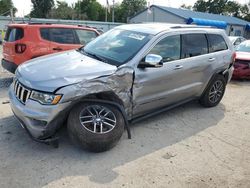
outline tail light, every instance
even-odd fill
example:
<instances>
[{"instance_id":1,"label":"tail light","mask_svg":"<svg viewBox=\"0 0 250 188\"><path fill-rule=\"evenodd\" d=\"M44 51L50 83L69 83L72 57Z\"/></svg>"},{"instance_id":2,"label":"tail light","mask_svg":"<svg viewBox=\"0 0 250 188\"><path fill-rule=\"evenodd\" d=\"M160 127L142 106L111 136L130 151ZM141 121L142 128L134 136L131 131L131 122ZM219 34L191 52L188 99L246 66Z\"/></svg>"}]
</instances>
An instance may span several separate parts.
<instances>
[{"instance_id":1,"label":"tail light","mask_svg":"<svg viewBox=\"0 0 250 188\"><path fill-rule=\"evenodd\" d=\"M15 47L15 52L19 54L24 53L26 49L26 45L24 44L16 44Z\"/></svg>"}]
</instances>

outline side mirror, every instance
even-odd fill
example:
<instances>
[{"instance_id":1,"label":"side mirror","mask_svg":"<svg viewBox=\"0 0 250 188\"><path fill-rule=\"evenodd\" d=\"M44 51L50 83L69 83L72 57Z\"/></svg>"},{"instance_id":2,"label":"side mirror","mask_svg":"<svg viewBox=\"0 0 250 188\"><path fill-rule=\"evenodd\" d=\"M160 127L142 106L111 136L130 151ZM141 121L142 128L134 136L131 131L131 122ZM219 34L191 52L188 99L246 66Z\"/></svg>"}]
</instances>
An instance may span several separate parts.
<instances>
[{"instance_id":1,"label":"side mirror","mask_svg":"<svg viewBox=\"0 0 250 188\"><path fill-rule=\"evenodd\" d=\"M162 67L163 65L163 61L162 63L163 58L159 55L153 54L149 54L139 63L138 68L144 68L151 67L155 68Z\"/></svg>"}]
</instances>

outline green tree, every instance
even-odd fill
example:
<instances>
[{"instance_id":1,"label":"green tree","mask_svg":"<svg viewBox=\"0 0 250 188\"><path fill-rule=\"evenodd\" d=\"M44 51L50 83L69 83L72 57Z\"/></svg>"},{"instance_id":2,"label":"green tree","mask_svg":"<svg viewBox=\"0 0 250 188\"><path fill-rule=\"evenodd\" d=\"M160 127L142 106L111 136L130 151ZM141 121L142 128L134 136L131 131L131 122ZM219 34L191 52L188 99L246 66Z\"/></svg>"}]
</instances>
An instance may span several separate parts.
<instances>
[{"instance_id":1,"label":"green tree","mask_svg":"<svg viewBox=\"0 0 250 188\"><path fill-rule=\"evenodd\" d=\"M190 5L182 4L180 7L184 9L192 10L192 6Z\"/></svg>"},{"instance_id":2,"label":"green tree","mask_svg":"<svg viewBox=\"0 0 250 188\"><path fill-rule=\"evenodd\" d=\"M13 13L15 16L15 14L17 10L13 5L13 4L12 0L0 0L0 15L3 16L11 16L11 11L9 10L13 9Z\"/></svg>"},{"instance_id":3,"label":"green tree","mask_svg":"<svg viewBox=\"0 0 250 188\"><path fill-rule=\"evenodd\" d=\"M77 14L77 18L80 19L85 19L97 21L103 21L105 18L105 8L99 3L95 0L82 0L78 2L76 2L74 7Z\"/></svg>"},{"instance_id":4,"label":"green tree","mask_svg":"<svg viewBox=\"0 0 250 188\"><path fill-rule=\"evenodd\" d=\"M240 11L242 7L241 4L238 3L234 1L228 1L224 8L224 14L229 16L240 17L241 15L241 11Z\"/></svg>"},{"instance_id":5,"label":"green tree","mask_svg":"<svg viewBox=\"0 0 250 188\"><path fill-rule=\"evenodd\" d=\"M203 0L199 0L194 4L193 9L196 11L205 12L217 14L222 14L224 11L226 5L228 1L229 0L209 0L207 1Z\"/></svg>"},{"instance_id":6,"label":"green tree","mask_svg":"<svg viewBox=\"0 0 250 188\"><path fill-rule=\"evenodd\" d=\"M194 11L205 12L207 12L207 2L203 0L199 0L194 4L193 9Z\"/></svg>"},{"instance_id":7,"label":"green tree","mask_svg":"<svg viewBox=\"0 0 250 188\"><path fill-rule=\"evenodd\" d=\"M237 17L240 18L250 21L249 6L248 4L243 5L235 1L227 0L199 0L194 4L193 9L193 10L202 12L206 12L211 13L224 15Z\"/></svg>"},{"instance_id":8,"label":"green tree","mask_svg":"<svg viewBox=\"0 0 250 188\"><path fill-rule=\"evenodd\" d=\"M52 18L61 19L74 19L76 16L76 11L65 2L63 1L56 1L57 5L57 6L52 9L50 13L50 17Z\"/></svg>"},{"instance_id":9,"label":"green tree","mask_svg":"<svg viewBox=\"0 0 250 188\"><path fill-rule=\"evenodd\" d=\"M120 21L125 22L127 22L128 18L135 15L137 13L142 10L146 8L147 4L147 1L145 0L123 0L121 4L121 11L120 9L122 16L122 20Z\"/></svg>"},{"instance_id":10,"label":"green tree","mask_svg":"<svg viewBox=\"0 0 250 188\"><path fill-rule=\"evenodd\" d=\"M40 18L49 18L49 14L54 6L54 0L31 0L32 4L33 4L33 8L30 14L31 17Z\"/></svg>"}]
</instances>

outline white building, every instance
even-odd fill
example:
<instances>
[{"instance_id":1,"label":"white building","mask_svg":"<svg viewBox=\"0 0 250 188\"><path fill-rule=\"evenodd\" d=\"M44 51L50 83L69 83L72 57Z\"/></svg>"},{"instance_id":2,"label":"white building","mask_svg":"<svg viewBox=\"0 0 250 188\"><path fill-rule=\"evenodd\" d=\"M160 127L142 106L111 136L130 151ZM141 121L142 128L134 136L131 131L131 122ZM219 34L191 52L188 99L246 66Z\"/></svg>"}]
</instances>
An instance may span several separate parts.
<instances>
[{"instance_id":1,"label":"white building","mask_svg":"<svg viewBox=\"0 0 250 188\"><path fill-rule=\"evenodd\" d=\"M244 20L234 17L220 15L193 11L181 8L176 8L166 7L153 5L148 9L146 9L138 13L134 16L129 19L130 23L153 22L160 22L180 24L194 24L199 25L212 26L220 28L225 29L228 35L237 36L244 36L250 39L250 23Z\"/></svg>"}]
</instances>

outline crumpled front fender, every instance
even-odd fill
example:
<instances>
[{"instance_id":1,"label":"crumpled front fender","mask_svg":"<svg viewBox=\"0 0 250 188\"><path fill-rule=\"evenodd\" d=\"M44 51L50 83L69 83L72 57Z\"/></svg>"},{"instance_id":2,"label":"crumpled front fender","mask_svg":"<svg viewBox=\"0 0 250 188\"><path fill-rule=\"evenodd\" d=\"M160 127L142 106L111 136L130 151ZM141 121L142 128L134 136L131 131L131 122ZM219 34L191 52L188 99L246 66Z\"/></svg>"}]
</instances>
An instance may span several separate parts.
<instances>
[{"instance_id":1,"label":"crumpled front fender","mask_svg":"<svg viewBox=\"0 0 250 188\"><path fill-rule=\"evenodd\" d=\"M63 97L61 103L72 101L75 101L81 98L83 98L89 95L94 94L105 92L112 92L122 101L124 108L125 111L128 117L128 118L132 116L132 90L134 75L134 69L130 67L120 67L122 68L118 68L116 72L110 75L105 75L89 80L84 80L76 84L72 85L66 86L58 90L57 93L59 93L63 94Z\"/></svg>"}]
</instances>

